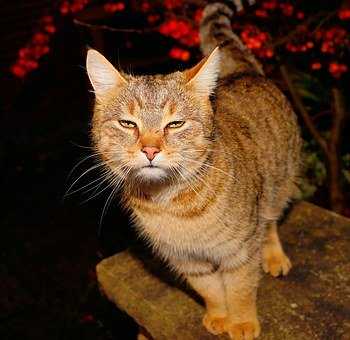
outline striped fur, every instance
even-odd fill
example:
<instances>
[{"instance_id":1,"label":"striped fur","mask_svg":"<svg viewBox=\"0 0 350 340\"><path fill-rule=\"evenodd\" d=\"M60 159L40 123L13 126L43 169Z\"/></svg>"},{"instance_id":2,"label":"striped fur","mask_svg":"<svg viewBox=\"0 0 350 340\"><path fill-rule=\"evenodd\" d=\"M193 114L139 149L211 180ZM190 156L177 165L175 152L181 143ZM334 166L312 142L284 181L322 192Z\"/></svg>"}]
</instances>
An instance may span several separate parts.
<instances>
[{"instance_id":1,"label":"striped fur","mask_svg":"<svg viewBox=\"0 0 350 340\"><path fill-rule=\"evenodd\" d=\"M206 6L204 10L200 28L201 48L204 55L209 55L216 46L220 46L222 58L225 62L221 66L221 72L220 77L224 77L232 73L245 72L254 73L263 75L263 71L262 67L249 50L244 45L236 34L231 30L231 19L234 13L232 9L223 3L215 2Z\"/></svg>"},{"instance_id":2,"label":"striped fur","mask_svg":"<svg viewBox=\"0 0 350 340\"><path fill-rule=\"evenodd\" d=\"M220 52L216 51L191 70L166 75L134 77L111 70L111 65L96 52L90 52L87 69L97 95L92 132L93 142L112 176L112 184L122 184L122 201L129 209L141 236L151 244L156 254L166 260L176 272L186 278L188 282L205 300L207 311L203 319L204 326L213 334L227 332L232 339L252 339L260 334L260 328L256 310L256 293L262 264L264 270L275 276L287 273L291 266L278 238L276 223L286 205L295 192L299 169L301 140L295 116L287 100L274 84L264 77L261 67L230 29L231 10L223 4L213 3L206 7L201 27L202 49L207 55L218 43L222 46ZM159 179L144 180L138 175L142 154L141 149L145 144L159 147L159 155L155 158L164 173ZM170 131L165 125L172 120L185 120L185 126ZM117 124L120 119L133 120L138 128L126 129ZM214 96L208 97L216 83Z\"/></svg>"}]
</instances>

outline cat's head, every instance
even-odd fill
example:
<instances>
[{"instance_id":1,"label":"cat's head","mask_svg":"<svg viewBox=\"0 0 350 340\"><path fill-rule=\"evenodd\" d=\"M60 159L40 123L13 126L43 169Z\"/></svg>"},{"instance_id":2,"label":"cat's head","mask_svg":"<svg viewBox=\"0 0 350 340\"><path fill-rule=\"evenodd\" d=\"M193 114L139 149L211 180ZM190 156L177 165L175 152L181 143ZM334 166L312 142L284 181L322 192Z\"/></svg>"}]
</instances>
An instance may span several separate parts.
<instances>
[{"instance_id":1,"label":"cat's head","mask_svg":"<svg viewBox=\"0 0 350 340\"><path fill-rule=\"evenodd\" d=\"M207 158L211 146L213 134L213 113L209 98L215 88L219 72L220 56L219 50L215 49L211 55L192 68L183 72L176 72L168 75L150 76L133 76L120 73L99 53L94 50L89 50L87 57L87 70L96 98L92 132L92 137L95 147L105 163L116 177L128 180L138 179L142 182L158 182L174 179L185 181L197 173L203 163Z\"/></svg>"}]
</instances>

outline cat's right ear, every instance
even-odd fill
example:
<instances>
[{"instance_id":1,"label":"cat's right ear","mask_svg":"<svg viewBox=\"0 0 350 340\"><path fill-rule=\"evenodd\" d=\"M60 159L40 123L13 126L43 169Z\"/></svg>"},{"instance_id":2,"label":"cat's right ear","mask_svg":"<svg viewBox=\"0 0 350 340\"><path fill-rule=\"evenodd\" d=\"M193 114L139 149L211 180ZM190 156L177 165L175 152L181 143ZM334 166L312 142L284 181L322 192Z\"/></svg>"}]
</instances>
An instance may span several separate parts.
<instances>
[{"instance_id":1,"label":"cat's right ear","mask_svg":"<svg viewBox=\"0 0 350 340\"><path fill-rule=\"evenodd\" d=\"M109 91L122 85L126 85L127 81L123 77L105 57L94 49L89 49L87 53L87 57L86 64L87 72L91 83L94 89L94 92L97 98L100 98L106 95Z\"/></svg>"}]
</instances>

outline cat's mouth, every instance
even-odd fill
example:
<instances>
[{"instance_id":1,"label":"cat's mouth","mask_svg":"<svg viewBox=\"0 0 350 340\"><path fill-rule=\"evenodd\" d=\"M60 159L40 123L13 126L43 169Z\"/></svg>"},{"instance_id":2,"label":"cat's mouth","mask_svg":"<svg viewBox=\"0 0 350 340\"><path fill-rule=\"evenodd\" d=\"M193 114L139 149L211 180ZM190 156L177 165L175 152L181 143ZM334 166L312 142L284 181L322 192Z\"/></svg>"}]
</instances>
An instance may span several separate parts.
<instances>
[{"instance_id":1,"label":"cat's mouth","mask_svg":"<svg viewBox=\"0 0 350 340\"><path fill-rule=\"evenodd\" d=\"M147 165L142 167L143 168L159 168L161 167L151 164Z\"/></svg>"},{"instance_id":2,"label":"cat's mouth","mask_svg":"<svg viewBox=\"0 0 350 340\"><path fill-rule=\"evenodd\" d=\"M158 166L151 164L138 168L140 169L136 172L138 177L148 181L151 180L156 181L162 179L168 175L166 170Z\"/></svg>"}]
</instances>

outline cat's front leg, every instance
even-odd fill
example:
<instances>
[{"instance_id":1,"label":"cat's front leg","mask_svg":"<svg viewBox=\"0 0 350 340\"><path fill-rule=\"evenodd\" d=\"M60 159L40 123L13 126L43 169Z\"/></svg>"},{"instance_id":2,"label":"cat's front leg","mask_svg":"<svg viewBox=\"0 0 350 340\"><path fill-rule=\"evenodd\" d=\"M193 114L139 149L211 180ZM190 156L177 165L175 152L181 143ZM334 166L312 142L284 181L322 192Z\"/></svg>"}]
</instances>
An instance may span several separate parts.
<instances>
[{"instance_id":1,"label":"cat's front leg","mask_svg":"<svg viewBox=\"0 0 350 340\"><path fill-rule=\"evenodd\" d=\"M199 275L190 275L186 274L186 279L193 289L204 299L206 307L206 313L203 318L203 324L210 333L217 335L226 331L227 313L224 288L221 276L218 272Z\"/></svg>"},{"instance_id":2,"label":"cat's front leg","mask_svg":"<svg viewBox=\"0 0 350 340\"><path fill-rule=\"evenodd\" d=\"M226 305L225 292L221 274L216 271L213 265L207 262L197 261L171 261L176 268L186 279L189 284L204 300L206 307L206 313L203 318L203 324L210 333L217 335L226 331L225 327L227 319L227 310Z\"/></svg>"},{"instance_id":3,"label":"cat's front leg","mask_svg":"<svg viewBox=\"0 0 350 340\"><path fill-rule=\"evenodd\" d=\"M260 260L258 259L251 259L248 263L243 265L237 269L226 269L222 271L223 282L225 287L226 299L226 303L228 311L228 317L226 330L229 334L230 338L236 340L252 340L260 335L260 325L257 317L256 302L257 287L260 275L259 270Z\"/></svg>"}]
</instances>

